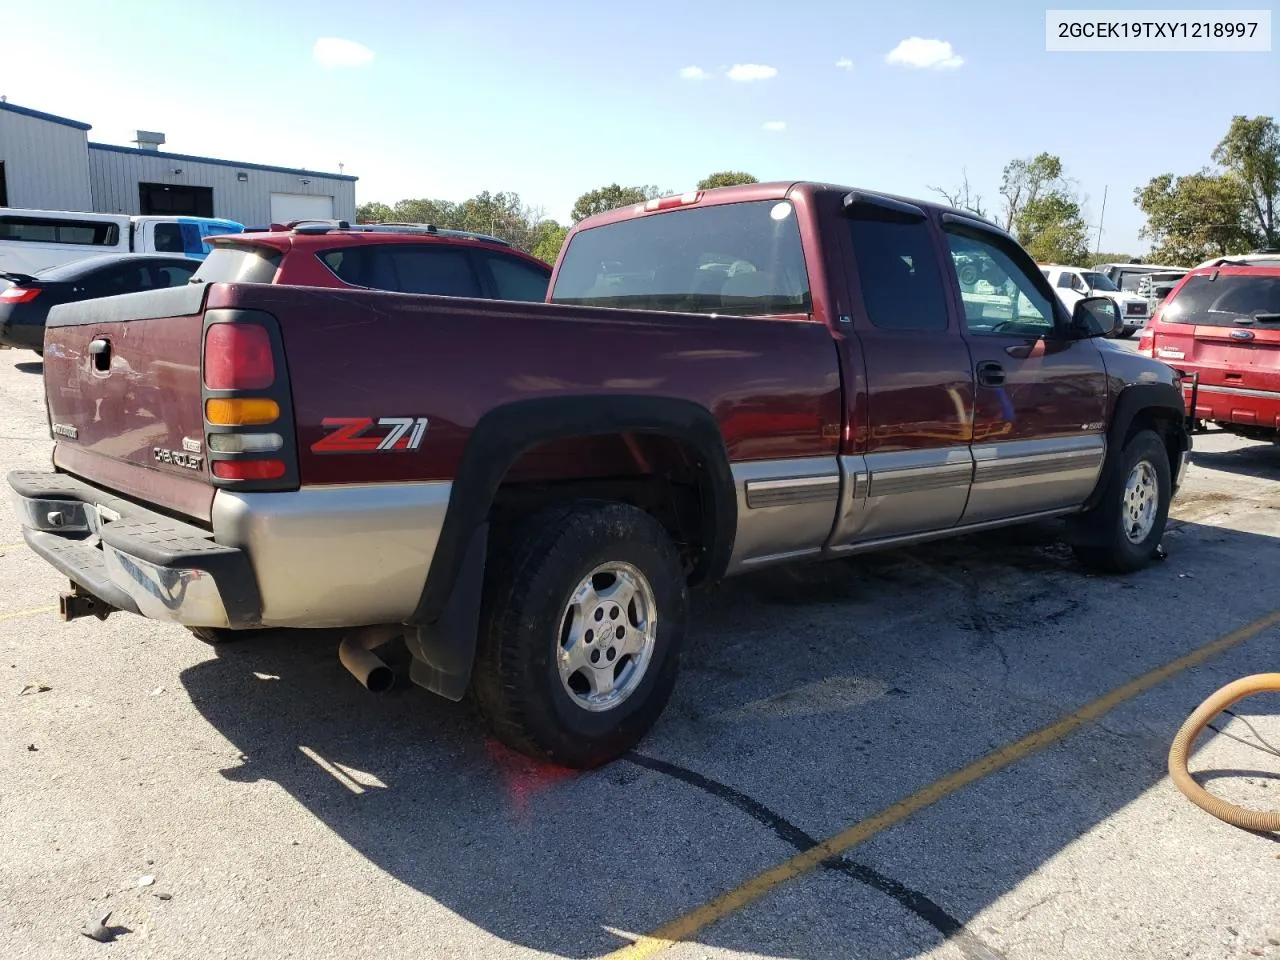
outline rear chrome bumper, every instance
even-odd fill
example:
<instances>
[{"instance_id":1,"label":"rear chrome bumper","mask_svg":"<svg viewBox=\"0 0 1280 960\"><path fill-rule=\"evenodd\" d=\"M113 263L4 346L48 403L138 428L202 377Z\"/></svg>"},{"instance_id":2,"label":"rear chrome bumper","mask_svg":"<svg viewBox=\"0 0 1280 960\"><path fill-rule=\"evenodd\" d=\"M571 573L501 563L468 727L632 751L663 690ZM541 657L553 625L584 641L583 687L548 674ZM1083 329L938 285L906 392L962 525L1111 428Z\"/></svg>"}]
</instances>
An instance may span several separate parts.
<instances>
[{"instance_id":1,"label":"rear chrome bumper","mask_svg":"<svg viewBox=\"0 0 1280 960\"><path fill-rule=\"evenodd\" d=\"M219 490L214 497L211 530L171 518L64 473L20 471L9 474L26 540L33 550L80 587L114 607L158 620L201 627L341 627L404 622L411 618L421 598L450 497L450 482L397 483L304 488L293 492L245 493Z\"/></svg>"}]
</instances>

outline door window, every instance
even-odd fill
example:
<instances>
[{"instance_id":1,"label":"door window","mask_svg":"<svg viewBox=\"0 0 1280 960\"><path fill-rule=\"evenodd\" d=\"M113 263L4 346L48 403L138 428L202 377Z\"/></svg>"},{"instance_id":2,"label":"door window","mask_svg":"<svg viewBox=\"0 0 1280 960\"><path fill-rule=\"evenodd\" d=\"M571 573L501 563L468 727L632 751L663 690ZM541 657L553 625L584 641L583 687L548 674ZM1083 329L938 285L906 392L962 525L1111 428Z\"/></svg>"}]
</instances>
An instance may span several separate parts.
<instances>
[{"instance_id":1,"label":"door window","mask_svg":"<svg viewBox=\"0 0 1280 960\"><path fill-rule=\"evenodd\" d=\"M540 270L529 264L516 258L494 253L482 254L490 269L497 299L503 300L541 302L546 299L550 276L550 270Z\"/></svg>"},{"instance_id":2,"label":"door window","mask_svg":"<svg viewBox=\"0 0 1280 960\"><path fill-rule=\"evenodd\" d=\"M945 292L927 223L921 222L906 223L856 218L850 220L851 238L864 305L871 324L880 329L910 331L942 331L948 326Z\"/></svg>"},{"instance_id":3,"label":"door window","mask_svg":"<svg viewBox=\"0 0 1280 960\"><path fill-rule=\"evenodd\" d=\"M975 235L947 230L947 238L951 254L956 264L956 274L968 330L973 333L994 333L1042 336L1053 330L1055 313L1049 299L1040 291L1029 272L1011 258L994 239L988 240Z\"/></svg>"}]
</instances>

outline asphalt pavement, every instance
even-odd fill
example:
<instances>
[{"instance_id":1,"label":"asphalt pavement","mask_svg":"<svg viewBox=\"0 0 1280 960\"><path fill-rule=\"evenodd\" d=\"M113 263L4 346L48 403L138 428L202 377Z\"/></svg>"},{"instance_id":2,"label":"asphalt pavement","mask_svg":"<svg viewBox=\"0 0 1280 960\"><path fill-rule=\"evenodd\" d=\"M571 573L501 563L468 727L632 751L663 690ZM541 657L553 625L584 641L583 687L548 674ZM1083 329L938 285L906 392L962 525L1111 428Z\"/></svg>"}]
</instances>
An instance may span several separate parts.
<instances>
[{"instance_id":1,"label":"asphalt pavement","mask_svg":"<svg viewBox=\"0 0 1280 960\"><path fill-rule=\"evenodd\" d=\"M1219 823L1183 799L1164 773L1168 743L1185 717L1213 690L1243 675L1280 669L1276 626L1244 627L1280 610L1280 448L1203 434L1165 542L1167 559L1130 578L1088 576L1047 525L750 576L698 596L684 668L669 710L635 755L585 775L547 768L514 756L486 737L468 705L444 702L404 681L382 696L367 693L338 664L334 634L280 634L215 650L183 630L123 614L62 624L55 614L61 578L23 546L12 504L0 502L0 958L497 958L638 956L740 958L1218 958L1280 955L1280 842ZM1279 697L1257 697L1220 721L1193 758L1215 792L1262 809L1280 808L1280 737ZM0 350L0 473L50 463L40 363L32 354ZM1221 648L1166 675L1152 672L1236 631ZM84 936L106 914L107 944Z\"/></svg>"}]
</instances>

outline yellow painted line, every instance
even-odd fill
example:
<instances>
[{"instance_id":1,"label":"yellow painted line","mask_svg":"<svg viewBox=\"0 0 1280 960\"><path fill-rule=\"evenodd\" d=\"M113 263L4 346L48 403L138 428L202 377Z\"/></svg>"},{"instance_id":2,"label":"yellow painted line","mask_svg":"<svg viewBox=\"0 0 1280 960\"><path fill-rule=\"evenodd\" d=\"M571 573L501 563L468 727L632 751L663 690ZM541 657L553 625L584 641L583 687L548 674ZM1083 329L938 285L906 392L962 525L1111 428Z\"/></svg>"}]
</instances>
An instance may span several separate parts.
<instances>
[{"instance_id":1,"label":"yellow painted line","mask_svg":"<svg viewBox=\"0 0 1280 960\"><path fill-rule=\"evenodd\" d=\"M806 874L826 860L846 852L965 787L1058 742L1117 707L1185 671L1199 665L1279 624L1279 609L1131 681L1042 728L926 786L911 795L804 852L786 860L627 945L607 955L605 960L634 960L651 957L696 934L712 924L758 900L782 884Z\"/></svg>"},{"instance_id":2,"label":"yellow painted line","mask_svg":"<svg viewBox=\"0 0 1280 960\"><path fill-rule=\"evenodd\" d=\"M0 614L0 621L34 615L57 610L58 606L46 606L8 613Z\"/></svg>"},{"instance_id":3,"label":"yellow painted line","mask_svg":"<svg viewBox=\"0 0 1280 960\"><path fill-rule=\"evenodd\" d=\"M0 546L0 551L5 550L21 548L24 548L28 545L24 542L17 542L19 543L4 544Z\"/></svg>"}]
</instances>

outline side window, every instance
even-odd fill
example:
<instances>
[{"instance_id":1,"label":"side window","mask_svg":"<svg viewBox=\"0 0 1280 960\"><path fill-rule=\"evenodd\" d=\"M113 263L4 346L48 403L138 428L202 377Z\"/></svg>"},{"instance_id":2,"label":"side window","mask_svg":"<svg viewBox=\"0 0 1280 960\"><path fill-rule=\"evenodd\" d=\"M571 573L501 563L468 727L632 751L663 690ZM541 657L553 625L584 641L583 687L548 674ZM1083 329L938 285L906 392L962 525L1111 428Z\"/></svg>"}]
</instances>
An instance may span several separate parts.
<instances>
[{"instance_id":1,"label":"side window","mask_svg":"<svg viewBox=\"0 0 1280 960\"><path fill-rule=\"evenodd\" d=\"M1086 290L1086 286L1081 276L1074 273L1070 275L1071 276L1070 285L1073 290L1082 292Z\"/></svg>"},{"instance_id":2,"label":"side window","mask_svg":"<svg viewBox=\"0 0 1280 960\"><path fill-rule=\"evenodd\" d=\"M97 275L89 285L94 297L107 297L140 291L149 288L149 278L144 267L135 264L114 268Z\"/></svg>"},{"instance_id":3,"label":"side window","mask_svg":"<svg viewBox=\"0 0 1280 960\"><path fill-rule=\"evenodd\" d=\"M481 297L481 289L467 251L443 246L420 246L396 245L384 248L381 252L390 259L398 279L400 292L460 297Z\"/></svg>"},{"instance_id":4,"label":"side window","mask_svg":"<svg viewBox=\"0 0 1280 960\"><path fill-rule=\"evenodd\" d=\"M938 262L933 249L928 227L925 223L903 223L857 218L850 220L851 239L864 303L871 325L884 330L942 331L948 327L946 300Z\"/></svg>"},{"instance_id":5,"label":"side window","mask_svg":"<svg viewBox=\"0 0 1280 960\"><path fill-rule=\"evenodd\" d=\"M1065 289L1069 289L1073 287L1073 275L1068 272L1064 272L1059 275L1055 285L1056 288Z\"/></svg>"},{"instance_id":6,"label":"side window","mask_svg":"<svg viewBox=\"0 0 1280 960\"><path fill-rule=\"evenodd\" d=\"M968 330L974 333L1006 333L1041 336L1052 330L1055 323L1053 306L1037 287L1030 273L1024 271L995 241L968 234L948 231L947 238L952 256L957 266L957 274Z\"/></svg>"},{"instance_id":7,"label":"side window","mask_svg":"<svg viewBox=\"0 0 1280 960\"><path fill-rule=\"evenodd\" d=\"M328 251L320 254L320 258L335 275L345 283L366 288L400 292L401 287L391 255L393 249L389 246L362 246Z\"/></svg>"},{"instance_id":8,"label":"side window","mask_svg":"<svg viewBox=\"0 0 1280 960\"><path fill-rule=\"evenodd\" d=\"M551 272L538 269L524 261L494 253L483 253L483 257L488 265L493 279L497 298L503 300L541 302L546 299Z\"/></svg>"},{"instance_id":9,"label":"side window","mask_svg":"<svg viewBox=\"0 0 1280 960\"><path fill-rule=\"evenodd\" d=\"M151 279L150 287L155 288L160 288L184 286L189 280L194 272L194 268L183 265L168 265L158 266L150 265Z\"/></svg>"},{"instance_id":10,"label":"side window","mask_svg":"<svg viewBox=\"0 0 1280 960\"><path fill-rule=\"evenodd\" d=\"M159 222L154 224L154 247L156 252L165 253L184 253L184 245L181 224L174 222Z\"/></svg>"}]
</instances>

